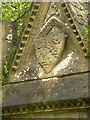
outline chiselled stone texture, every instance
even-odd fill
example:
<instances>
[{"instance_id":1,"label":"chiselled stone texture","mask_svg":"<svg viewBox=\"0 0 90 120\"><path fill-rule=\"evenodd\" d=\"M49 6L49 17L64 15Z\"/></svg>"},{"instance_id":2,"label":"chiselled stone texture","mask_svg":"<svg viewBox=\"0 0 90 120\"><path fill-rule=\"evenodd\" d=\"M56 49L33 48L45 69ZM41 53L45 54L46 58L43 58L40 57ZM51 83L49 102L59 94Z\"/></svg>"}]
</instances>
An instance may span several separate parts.
<instances>
[{"instance_id":1,"label":"chiselled stone texture","mask_svg":"<svg viewBox=\"0 0 90 120\"><path fill-rule=\"evenodd\" d=\"M8 84L4 86L3 87L3 115L13 115L17 114L17 115L25 113L37 112L54 111L58 110L60 111L64 111L68 112L69 110L84 111L88 109L89 109L90 103L90 99L88 99L89 95L88 97L88 73L84 73L82 74L78 74L60 78L61 77L55 78L51 78L34 81L23 82L19 83L12 84Z\"/></svg>"},{"instance_id":2,"label":"chiselled stone texture","mask_svg":"<svg viewBox=\"0 0 90 120\"><path fill-rule=\"evenodd\" d=\"M85 37L85 30L84 32L85 28L88 28L88 8L87 4L78 2L74 2L76 3L66 3L68 4L62 3L62 6L65 12L69 22L70 22L72 28L74 33L75 34L79 44L80 44L81 47L86 57L90 56L89 55L88 50L89 52L88 43L88 37L89 36ZM82 11L78 13L77 11ZM69 14L68 12L69 10Z\"/></svg>"},{"instance_id":3,"label":"chiselled stone texture","mask_svg":"<svg viewBox=\"0 0 90 120\"><path fill-rule=\"evenodd\" d=\"M21 57L23 53L23 51L26 45L28 39L30 35L30 32L32 35L32 30L31 29L33 25L33 23L39 8L39 3L37 3L31 6L32 10L28 16L27 23L23 32L22 35L19 47L16 55L15 58L16 59L13 64L12 69L14 71L17 69L19 64L21 60Z\"/></svg>"},{"instance_id":4,"label":"chiselled stone texture","mask_svg":"<svg viewBox=\"0 0 90 120\"><path fill-rule=\"evenodd\" d=\"M55 77L46 79L38 80L23 82L19 83L11 84L4 85L3 90L3 106L8 106L8 105L12 106L22 104L29 104L42 102L51 101L60 100L64 100L80 98L85 98L89 97L88 90L88 73L81 73L83 74L70 75L65 77L59 78L61 77Z\"/></svg>"},{"instance_id":5,"label":"chiselled stone texture","mask_svg":"<svg viewBox=\"0 0 90 120\"><path fill-rule=\"evenodd\" d=\"M87 99L82 98L84 99L80 99L68 100L69 101L65 100L58 101L48 102L41 103L37 104L39 103L25 105L21 105L10 107L9 106L4 108L3 111L3 117L6 118L12 118L16 117L15 118L19 117L19 119L22 118L37 118L37 115L39 119L42 118L54 118L53 120L55 120L55 118L89 118L88 117L87 111L90 110L90 108L87 106L90 105L90 101L89 101L90 99L85 98ZM86 108L86 112L85 110ZM49 112L46 112L47 111Z\"/></svg>"},{"instance_id":6,"label":"chiselled stone texture","mask_svg":"<svg viewBox=\"0 0 90 120\"><path fill-rule=\"evenodd\" d=\"M87 60L88 54L88 47L86 46L83 32L81 30L81 25L76 20L76 18L78 18L73 15L77 13L73 10L75 9L76 11L75 4L68 3L64 3L60 2L61 3L34 3L30 12L30 13L27 18L26 26L23 32L20 44L18 49L14 60L12 66L9 77L9 82L16 82L28 80L33 80L38 79L58 76L62 76L70 74L79 73L83 72L88 71L88 58ZM85 20L86 12L84 16L84 13L81 18ZM74 6L75 7L72 7L70 6ZM87 20L86 23L84 24L87 24ZM82 7L83 9L83 4Z\"/></svg>"},{"instance_id":7,"label":"chiselled stone texture","mask_svg":"<svg viewBox=\"0 0 90 120\"><path fill-rule=\"evenodd\" d=\"M45 24L41 31L40 35L36 38L35 46L35 50L36 56L39 62L44 69L46 73L48 73L56 66L59 61L62 55L63 50L65 46L65 35L63 31L62 31L58 28L59 24L62 24L55 18L51 18L48 22L46 26ZM64 24L63 27L65 27ZM56 22L57 24L54 23ZM60 27L62 27L61 25Z\"/></svg>"},{"instance_id":8,"label":"chiselled stone texture","mask_svg":"<svg viewBox=\"0 0 90 120\"><path fill-rule=\"evenodd\" d=\"M79 9L79 4L83 9L83 5L79 3L61 3L63 2L57 3L52 3L48 2L44 3L43 2L39 3L36 2L31 4L31 10L27 18L25 29L24 29L18 49L10 71L9 78L9 82L5 83L3 87L3 113L4 117L6 116L10 116L23 114L24 115L32 113L43 113L45 118L45 112L55 112L59 111L59 112L63 111L62 114L70 110L83 112L82 111L86 112L90 110L90 102L89 85L90 69L88 63L90 59L88 56L88 48L85 42L85 37L83 33L84 31L82 25L79 23L84 23L84 26L86 26L87 22L82 20L86 18L87 14L83 15L77 20L78 16L76 11L80 10ZM86 12L88 10L85 8ZM75 6L78 4L78 7ZM81 15L81 13L77 12ZM75 111L74 114L75 116Z\"/></svg>"}]
</instances>

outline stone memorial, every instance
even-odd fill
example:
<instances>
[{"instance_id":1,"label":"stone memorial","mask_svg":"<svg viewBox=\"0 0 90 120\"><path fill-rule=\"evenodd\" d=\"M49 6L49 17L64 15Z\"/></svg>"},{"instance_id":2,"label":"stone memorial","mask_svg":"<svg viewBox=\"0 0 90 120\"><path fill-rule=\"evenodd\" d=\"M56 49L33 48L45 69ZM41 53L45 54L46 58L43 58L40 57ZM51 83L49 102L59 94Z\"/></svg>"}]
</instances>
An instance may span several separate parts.
<instances>
[{"instance_id":1,"label":"stone memorial","mask_svg":"<svg viewBox=\"0 0 90 120\"><path fill-rule=\"evenodd\" d=\"M89 82L89 77L90 79L89 73L90 69L88 64L90 60L89 53L89 40L87 35L86 37L84 31L88 26L88 3L78 2L38 2L33 2L30 7L30 11L25 22L25 27L22 34L19 45L12 64L7 82L3 85L3 118L32 118L85 118L89 118L90 105Z\"/></svg>"}]
</instances>

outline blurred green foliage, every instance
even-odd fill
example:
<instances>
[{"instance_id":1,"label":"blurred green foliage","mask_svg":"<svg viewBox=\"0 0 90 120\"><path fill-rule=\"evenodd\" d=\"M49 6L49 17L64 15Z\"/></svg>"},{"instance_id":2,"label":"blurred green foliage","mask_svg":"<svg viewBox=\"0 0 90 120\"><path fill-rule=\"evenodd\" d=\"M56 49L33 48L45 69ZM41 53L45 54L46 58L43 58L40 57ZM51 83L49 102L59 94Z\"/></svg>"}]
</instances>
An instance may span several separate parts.
<instances>
[{"instance_id":1,"label":"blurred green foliage","mask_svg":"<svg viewBox=\"0 0 90 120\"><path fill-rule=\"evenodd\" d=\"M5 59L5 62L3 66L2 67L2 83L3 83L7 82L9 71L11 67L11 65L15 52L16 47L14 46L10 48L8 52L9 52Z\"/></svg>"},{"instance_id":2,"label":"blurred green foliage","mask_svg":"<svg viewBox=\"0 0 90 120\"><path fill-rule=\"evenodd\" d=\"M19 36L22 29L22 26L28 13L28 10L31 4L31 2L0 2L0 6L1 12L0 19L3 20L14 21L12 22L17 21L18 23L18 36Z\"/></svg>"},{"instance_id":3,"label":"blurred green foliage","mask_svg":"<svg viewBox=\"0 0 90 120\"><path fill-rule=\"evenodd\" d=\"M88 27L89 28L85 27L84 28L84 33L85 37L89 37L90 39L90 33L89 35L90 31L90 28Z\"/></svg>"},{"instance_id":4,"label":"blurred green foliage","mask_svg":"<svg viewBox=\"0 0 90 120\"><path fill-rule=\"evenodd\" d=\"M89 27L85 27L84 30L84 36L86 39L85 40L85 44L88 50L88 54L87 52L89 58L90 56L90 27L88 26Z\"/></svg>"},{"instance_id":5,"label":"blurred green foliage","mask_svg":"<svg viewBox=\"0 0 90 120\"><path fill-rule=\"evenodd\" d=\"M0 2L0 8L1 10L0 19L3 20L15 22L15 20L18 24L18 32L17 30L18 37L19 37L24 23L27 15L28 13L29 8L31 4L31 2ZM5 62L2 66L2 83L4 83L8 80L8 76L11 66L13 58L15 54L16 48L14 45L13 47L11 47L8 54L5 59Z\"/></svg>"}]
</instances>

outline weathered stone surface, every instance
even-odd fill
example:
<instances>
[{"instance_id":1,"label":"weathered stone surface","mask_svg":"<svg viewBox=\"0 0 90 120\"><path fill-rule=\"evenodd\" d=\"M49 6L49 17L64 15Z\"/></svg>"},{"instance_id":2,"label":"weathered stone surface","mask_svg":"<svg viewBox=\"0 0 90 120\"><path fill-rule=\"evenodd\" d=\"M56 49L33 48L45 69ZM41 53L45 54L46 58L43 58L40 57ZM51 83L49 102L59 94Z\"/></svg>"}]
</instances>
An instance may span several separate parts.
<instances>
[{"instance_id":1,"label":"weathered stone surface","mask_svg":"<svg viewBox=\"0 0 90 120\"><path fill-rule=\"evenodd\" d=\"M3 106L10 106L15 105L36 103L50 101L63 100L67 99L84 98L88 97L88 73L85 73L76 75L68 76L62 78L58 77L45 79L35 81L21 82L23 83L8 84L3 86Z\"/></svg>"},{"instance_id":2,"label":"weathered stone surface","mask_svg":"<svg viewBox=\"0 0 90 120\"><path fill-rule=\"evenodd\" d=\"M75 11L77 11L79 8L75 8L75 4L62 3L56 4L58 3L39 3L33 5L32 10L27 20L25 29L23 33L20 45L15 57L10 73L9 78L9 82L17 82L29 80L46 78L50 77L61 76L71 74L84 72L88 71L88 59L85 58L85 55L88 48L84 45L85 41L83 41L84 36L82 31L80 31L81 29L81 25L80 23L76 21L77 16L78 16ZM82 19L86 18L87 20L87 13L83 13L81 17L79 18L79 22ZM78 3L82 7L83 12L85 8L86 12L88 10ZM36 10L36 17L35 14L33 16L33 11L35 11L35 8ZM34 5L37 6L37 10L35 6ZM82 51L83 48L84 54ZM87 24L86 20L85 24ZM84 24L83 19L82 21ZM78 13L81 14L81 13L82 12ZM70 7L73 6L72 8ZM37 17L36 19L34 18Z\"/></svg>"},{"instance_id":3,"label":"weathered stone surface","mask_svg":"<svg viewBox=\"0 0 90 120\"><path fill-rule=\"evenodd\" d=\"M10 51L10 48L13 46L17 46L18 39L17 34L17 23L16 22L4 21L0 21L0 27L1 25L0 30L1 31L3 32L0 33L0 37L2 40L2 62L3 64L6 57Z\"/></svg>"},{"instance_id":4,"label":"weathered stone surface","mask_svg":"<svg viewBox=\"0 0 90 120\"><path fill-rule=\"evenodd\" d=\"M7 117L4 116L4 120L8 120L6 119L5 118L9 118L9 120L13 120L11 119L17 120L21 119L22 120L27 120L25 119L29 120L31 118L35 118L33 119L38 120L42 119L43 120L43 119L46 120L50 120L48 119L52 118L52 120L65 120L63 119L68 120L75 120L73 119L81 120L79 119L84 120L82 119L88 120L88 113L86 112L76 112L78 111L71 112L73 111L67 112L62 112L64 113L57 111L56 112L54 111L52 112L41 112L37 113L23 114L15 115L5 116Z\"/></svg>"},{"instance_id":5,"label":"weathered stone surface","mask_svg":"<svg viewBox=\"0 0 90 120\"><path fill-rule=\"evenodd\" d=\"M4 115L10 114L11 111L11 117L15 117L13 115L25 113L24 115L27 117L31 117L36 114L29 115L33 112L39 112L45 115L45 112L50 110L50 111L54 112L62 110L72 110L72 109L77 111L78 109L82 111L85 110L83 114L83 118L88 116L86 110L88 111L90 103L87 98L90 97L89 90L89 74L90 68L88 64L90 60L88 57L88 48L86 44L89 40L84 36L81 23L87 27L87 21L84 21L85 17L87 20L87 13L77 12L82 7L82 11L87 10L82 4L78 3L73 3L74 4L68 3L33 3L32 8L29 15L28 15L25 28L22 34L21 40L14 60L12 66L9 77L9 82L3 86L3 101ZM72 117L81 118L81 112L77 113L75 111L75 114L71 113ZM54 117L55 113L52 114L48 114L52 116L50 117ZM66 113L66 117L71 114ZM57 116L63 118L63 115ZM77 21L77 16L79 18ZM27 115L26 113L31 113ZM41 117L39 114L37 116ZM78 4L78 8L76 5Z\"/></svg>"}]
</instances>

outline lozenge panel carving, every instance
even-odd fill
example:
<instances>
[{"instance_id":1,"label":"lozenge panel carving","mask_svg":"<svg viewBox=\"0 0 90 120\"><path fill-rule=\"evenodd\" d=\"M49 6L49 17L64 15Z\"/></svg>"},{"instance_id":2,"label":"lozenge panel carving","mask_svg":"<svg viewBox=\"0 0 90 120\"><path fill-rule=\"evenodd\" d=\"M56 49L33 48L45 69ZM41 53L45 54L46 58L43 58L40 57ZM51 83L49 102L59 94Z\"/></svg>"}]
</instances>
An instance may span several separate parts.
<instances>
[{"instance_id":1,"label":"lozenge panel carving","mask_svg":"<svg viewBox=\"0 0 90 120\"><path fill-rule=\"evenodd\" d=\"M41 65L47 74L48 73L56 66L61 57L64 49L65 43L65 35L57 26L53 26L50 30L51 31L47 31L47 33L42 35L42 34L39 35L36 40L35 45L35 53L38 60L38 61Z\"/></svg>"}]
</instances>

